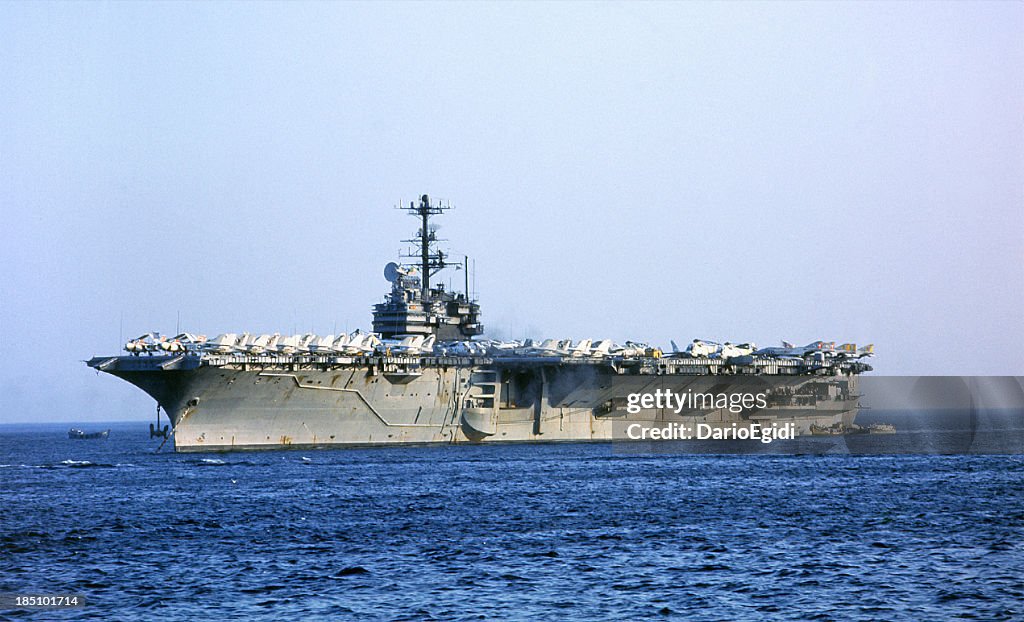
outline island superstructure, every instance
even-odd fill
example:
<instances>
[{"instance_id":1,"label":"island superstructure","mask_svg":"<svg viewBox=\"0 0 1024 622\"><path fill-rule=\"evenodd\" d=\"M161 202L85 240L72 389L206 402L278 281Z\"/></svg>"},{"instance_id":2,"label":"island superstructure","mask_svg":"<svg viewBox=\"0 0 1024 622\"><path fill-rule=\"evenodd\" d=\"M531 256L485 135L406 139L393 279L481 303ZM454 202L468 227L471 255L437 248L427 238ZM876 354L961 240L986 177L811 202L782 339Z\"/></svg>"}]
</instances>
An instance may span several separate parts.
<instances>
[{"instance_id":1,"label":"island superstructure","mask_svg":"<svg viewBox=\"0 0 1024 622\"><path fill-rule=\"evenodd\" d=\"M435 276L453 264L440 245L430 220L450 207L425 195L404 208L417 217L420 227L413 238L415 262L388 264L383 272L392 289L373 310L372 331L337 335L224 334L212 339L185 333L169 338L153 332L126 343L126 355L93 357L86 364L132 383L151 395L171 420L175 450L190 451L390 445L401 444L578 441L606 441L622 438L625 425L670 423L727 427L791 423L801 435L822 428L841 430L852 426L858 409L857 375L872 369L862 359L873 354L873 348L819 341L800 347L757 348L752 344L717 343L696 339L681 351L673 345L672 352L633 340L620 344L607 339L498 341L485 339L479 302L470 295L468 277L463 292L448 291ZM742 392L764 394L767 400L738 409L697 401L684 410L627 407L630 396L660 391L679 394L714 395Z\"/></svg>"}]
</instances>

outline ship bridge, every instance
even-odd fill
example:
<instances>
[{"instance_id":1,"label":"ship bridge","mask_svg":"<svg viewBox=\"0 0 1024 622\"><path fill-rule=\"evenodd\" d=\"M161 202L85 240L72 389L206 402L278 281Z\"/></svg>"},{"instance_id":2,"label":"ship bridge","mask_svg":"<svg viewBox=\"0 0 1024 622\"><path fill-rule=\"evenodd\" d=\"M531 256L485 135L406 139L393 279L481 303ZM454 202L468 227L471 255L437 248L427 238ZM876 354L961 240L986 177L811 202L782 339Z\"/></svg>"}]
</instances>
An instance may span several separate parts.
<instances>
[{"instance_id":1,"label":"ship bridge","mask_svg":"<svg viewBox=\"0 0 1024 622\"><path fill-rule=\"evenodd\" d=\"M420 219L421 225L415 236L404 241L415 245L415 252L405 253L405 257L418 259L418 262L402 264L392 262L385 267L384 276L393 286L383 303L375 304L373 311L373 331L386 339L411 335L434 335L438 341L455 341L469 339L483 333L484 328L480 321L480 305L469 295L468 258L461 266L451 263L447 254L438 247L439 240L435 228L430 225L430 217L441 214L452 207L450 203L435 201L423 194L418 203L412 202L408 207L398 206ZM465 291L461 293L445 290L443 283L431 288L431 278L443 269L454 266L463 268L465 280Z\"/></svg>"}]
</instances>

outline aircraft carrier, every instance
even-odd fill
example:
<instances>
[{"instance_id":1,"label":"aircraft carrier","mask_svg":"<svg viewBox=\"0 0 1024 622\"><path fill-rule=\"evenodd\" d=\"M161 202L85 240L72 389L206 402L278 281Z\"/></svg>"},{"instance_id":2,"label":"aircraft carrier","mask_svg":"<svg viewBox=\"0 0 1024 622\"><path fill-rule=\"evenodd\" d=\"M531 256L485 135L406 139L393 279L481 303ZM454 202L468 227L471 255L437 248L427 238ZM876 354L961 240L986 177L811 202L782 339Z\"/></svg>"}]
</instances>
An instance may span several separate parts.
<instances>
[{"instance_id":1,"label":"aircraft carrier","mask_svg":"<svg viewBox=\"0 0 1024 622\"><path fill-rule=\"evenodd\" d=\"M451 206L424 196L402 208L418 218L419 229L409 243L415 245L406 263L389 263L383 272L392 289L373 310L372 331L338 335L223 334L211 339L184 333L169 338L153 332L127 342L124 355L92 357L86 364L138 386L157 401L157 436L161 409L170 419L174 448L183 452L415 444L629 440L628 426L652 428L669 425L738 430L789 424L796 434L811 434L813 429L840 432L856 427L858 375L872 369L863 360L874 348L820 341L799 348L790 344L769 348L695 340L681 351L673 342L670 351L639 342L584 339L501 341L484 339L480 305L469 293L468 260L461 262L466 288L461 292L447 290L436 275L456 266L442 249L430 220ZM639 398L670 393L691 398L674 405ZM735 395L759 396L756 400L728 401Z\"/></svg>"}]
</instances>

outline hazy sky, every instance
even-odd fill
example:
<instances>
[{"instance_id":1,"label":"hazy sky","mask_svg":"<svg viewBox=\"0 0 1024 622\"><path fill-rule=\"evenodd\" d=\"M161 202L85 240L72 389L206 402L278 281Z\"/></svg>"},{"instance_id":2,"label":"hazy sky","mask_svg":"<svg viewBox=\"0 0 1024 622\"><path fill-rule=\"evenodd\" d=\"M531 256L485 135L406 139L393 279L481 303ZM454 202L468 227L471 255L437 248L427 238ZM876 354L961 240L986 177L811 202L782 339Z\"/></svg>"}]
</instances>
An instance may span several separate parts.
<instances>
[{"instance_id":1,"label":"hazy sky","mask_svg":"<svg viewBox=\"0 0 1024 622\"><path fill-rule=\"evenodd\" d=\"M475 257L477 286L490 335L688 341L696 337L776 345L780 339L875 342L879 374L1024 374L1024 7L1021 3L491 4L14 3L0 3L0 262L0 422L150 418L154 401L127 383L89 370L80 360L117 352L125 338L153 330L199 332L328 332L370 327L370 308L388 289L380 273L418 224L392 206L422 193L453 200L458 207L438 221L453 253Z\"/></svg>"}]
</instances>

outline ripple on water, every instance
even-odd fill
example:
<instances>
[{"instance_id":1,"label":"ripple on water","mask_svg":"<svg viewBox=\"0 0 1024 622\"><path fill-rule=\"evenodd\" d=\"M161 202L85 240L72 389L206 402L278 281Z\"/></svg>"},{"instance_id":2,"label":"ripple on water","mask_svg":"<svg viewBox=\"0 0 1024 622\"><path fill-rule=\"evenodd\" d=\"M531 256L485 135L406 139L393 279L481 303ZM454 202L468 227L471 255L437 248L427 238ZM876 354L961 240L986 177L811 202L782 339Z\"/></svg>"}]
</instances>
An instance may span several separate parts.
<instances>
[{"instance_id":1,"label":"ripple on water","mask_svg":"<svg viewBox=\"0 0 1024 622\"><path fill-rule=\"evenodd\" d=\"M0 523L0 591L17 588L28 577L33 587L85 593L98 618L187 620L199 617L426 620L743 619L753 617L800 619L1009 619L1022 615L1024 563L1024 465L1018 456L615 456L603 445L325 451L305 460L293 453L192 455L154 454L149 444L112 440L67 457L30 443L0 445L1 486L10 511Z\"/></svg>"}]
</instances>

